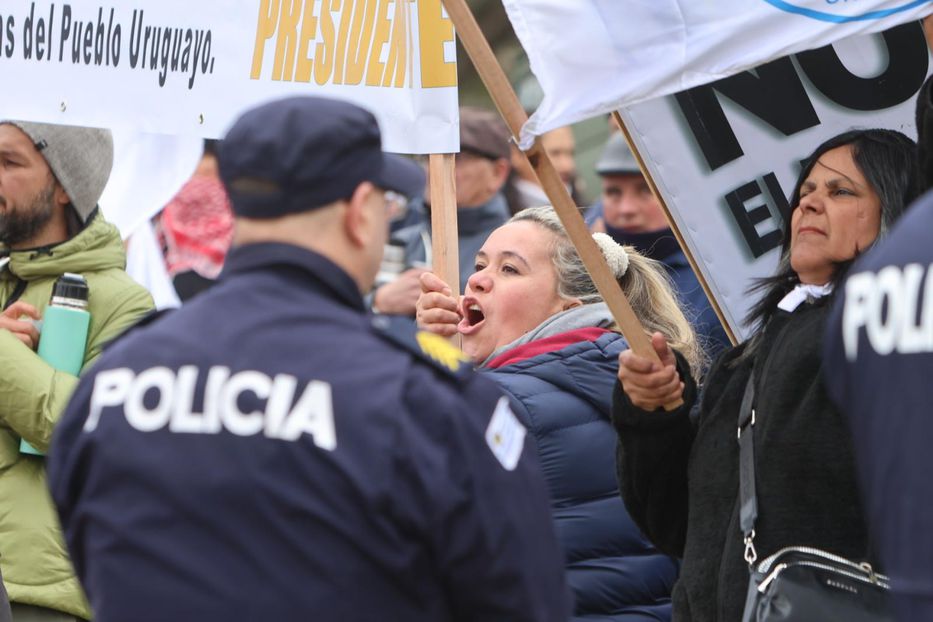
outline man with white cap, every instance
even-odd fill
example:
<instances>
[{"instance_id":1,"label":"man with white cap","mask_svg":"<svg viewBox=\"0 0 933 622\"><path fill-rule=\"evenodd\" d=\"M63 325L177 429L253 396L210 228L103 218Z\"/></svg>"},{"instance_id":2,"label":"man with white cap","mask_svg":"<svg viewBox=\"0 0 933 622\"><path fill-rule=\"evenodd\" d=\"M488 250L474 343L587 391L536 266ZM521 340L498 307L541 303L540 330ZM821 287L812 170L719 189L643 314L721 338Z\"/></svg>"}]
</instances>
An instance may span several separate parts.
<instances>
[{"instance_id":1,"label":"man with white cap","mask_svg":"<svg viewBox=\"0 0 933 622\"><path fill-rule=\"evenodd\" d=\"M40 454L48 448L54 426L77 383L77 377L53 368L35 353L40 339L39 325L56 280L66 272L82 275L88 284L90 322L83 362L85 369L100 353L103 346L153 308L150 295L126 275L123 245L117 229L102 218L96 205L110 174L113 160L112 137L106 130L4 120L0 122L0 349L0 498L0 565L16 622L90 619L90 612L68 558L45 483L45 458ZM21 450L21 440L39 452L34 454Z\"/></svg>"}]
</instances>

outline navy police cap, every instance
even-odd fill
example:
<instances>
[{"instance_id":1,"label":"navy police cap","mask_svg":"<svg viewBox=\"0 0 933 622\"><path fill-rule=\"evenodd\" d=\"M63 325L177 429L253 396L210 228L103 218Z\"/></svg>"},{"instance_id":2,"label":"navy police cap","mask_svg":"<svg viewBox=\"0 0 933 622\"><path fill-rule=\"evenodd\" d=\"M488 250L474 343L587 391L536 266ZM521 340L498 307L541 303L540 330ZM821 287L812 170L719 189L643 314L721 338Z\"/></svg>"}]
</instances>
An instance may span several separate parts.
<instances>
[{"instance_id":1,"label":"navy police cap","mask_svg":"<svg viewBox=\"0 0 933 622\"><path fill-rule=\"evenodd\" d=\"M234 124L221 144L218 155L219 170L236 215L249 218L262 219L311 210L350 197L360 183L368 181L380 188L397 192L409 197L419 196L424 192L425 178L422 168L412 160L382 152L379 126L371 113L349 102L318 97L300 96L273 101L247 111Z\"/></svg>"}]
</instances>

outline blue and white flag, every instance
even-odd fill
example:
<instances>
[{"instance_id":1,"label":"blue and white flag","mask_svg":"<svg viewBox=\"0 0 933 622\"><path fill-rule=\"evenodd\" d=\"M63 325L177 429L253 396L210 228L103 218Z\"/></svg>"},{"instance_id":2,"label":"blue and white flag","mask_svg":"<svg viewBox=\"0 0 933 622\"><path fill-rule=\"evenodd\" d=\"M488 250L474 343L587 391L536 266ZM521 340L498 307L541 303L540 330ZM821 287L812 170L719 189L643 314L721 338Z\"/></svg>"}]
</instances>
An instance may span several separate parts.
<instances>
[{"instance_id":1,"label":"blue and white flag","mask_svg":"<svg viewBox=\"0 0 933 622\"><path fill-rule=\"evenodd\" d=\"M796 52L821 47L850 36L878 32L933 13L933 0L502 0L546 97L523 130L520 143L527 149L535 135L631 104L708 83Z\"/></svg>"}]
</instances>

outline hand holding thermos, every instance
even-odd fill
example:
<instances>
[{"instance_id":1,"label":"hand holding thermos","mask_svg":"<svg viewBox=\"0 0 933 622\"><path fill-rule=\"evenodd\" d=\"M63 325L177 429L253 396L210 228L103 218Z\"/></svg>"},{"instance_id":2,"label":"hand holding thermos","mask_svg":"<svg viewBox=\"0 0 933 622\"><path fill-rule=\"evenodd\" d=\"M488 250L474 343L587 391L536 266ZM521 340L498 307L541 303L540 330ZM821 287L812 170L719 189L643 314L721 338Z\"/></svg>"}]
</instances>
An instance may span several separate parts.
<instances>
[{"instance_id":1,"label":"hand holding thermos","mask_svg":"<svg viewBox=\"0 0 933 622\"><path fill-rule=\"evenodd\" d=\"M85 279L78 274L66 273L55 282L50 302L45 311L37 351L38 355L56 369L77 376L83 366L90 316L87 310L89 290ZM21 439L20 452L39 456L43 454Z\"/></svg>"}]
</instances>

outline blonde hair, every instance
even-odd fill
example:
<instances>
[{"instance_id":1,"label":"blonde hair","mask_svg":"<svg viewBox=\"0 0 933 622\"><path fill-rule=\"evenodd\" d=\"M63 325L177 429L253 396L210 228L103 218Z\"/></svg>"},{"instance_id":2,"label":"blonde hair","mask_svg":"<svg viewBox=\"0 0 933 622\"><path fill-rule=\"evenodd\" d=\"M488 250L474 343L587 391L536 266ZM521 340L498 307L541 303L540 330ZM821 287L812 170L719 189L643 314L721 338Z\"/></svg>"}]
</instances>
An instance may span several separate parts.
<instances>
[{"instance_id":1,"label":"blonde hair","mask_svg":"<svg viewBox=\"0 0 933 622\"><path fill-rule=\"evenodd\" d=\"M622 246L605 236L597 242L603 254L610 256L610 266L614 267L616 279L648 335L658 332L664 335L671 347L684 355L695 377L705 365L704 355L693 329L677 301L671 281L663 264L642 255L632 246ZM565 299L578 299L584 304L599 303L603 300L555 211L550 207L535 207L522 210L513 216L509 222L533 222L552 232L554 236L551 255L558 277L558 294ZM622 250L627 257L627 261L621 259Z\"/></svg>"}]
</instances>

